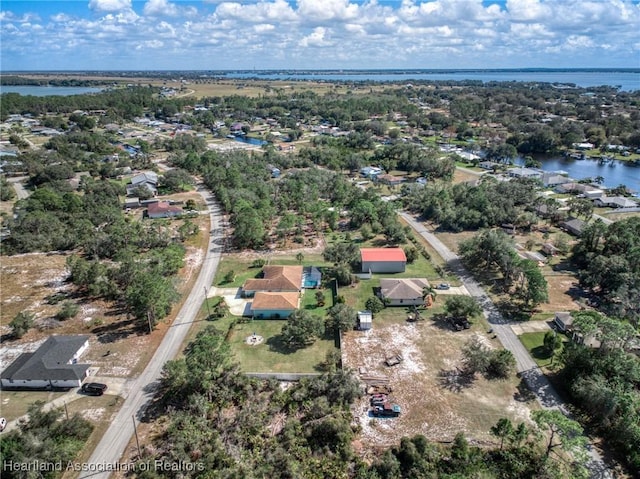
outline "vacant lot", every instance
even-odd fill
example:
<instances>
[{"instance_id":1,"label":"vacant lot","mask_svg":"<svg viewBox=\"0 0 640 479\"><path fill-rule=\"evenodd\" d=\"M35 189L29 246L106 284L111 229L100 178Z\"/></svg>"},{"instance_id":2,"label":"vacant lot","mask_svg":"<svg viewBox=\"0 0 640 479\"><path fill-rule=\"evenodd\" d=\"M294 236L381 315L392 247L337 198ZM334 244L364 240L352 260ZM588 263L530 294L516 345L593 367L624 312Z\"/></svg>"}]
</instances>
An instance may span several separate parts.
<instances>
[{"instance_id":1,"label":"vacant lot","mask_svg":"<svg viewBox=\"0 0 640 479\"><path fill-rule=\"evenodd\" d=\"M434 441L451 441L460 430L469 438L479 442L494 441L488 431L502 416L517 421L528 420L530 404L521 400L518 390L519 381L514 377L506 381L489 381L483 378L472 380L459 375L461 347L476 333L491 347L498 347L496 340L490 339L482 325L476 325L471 330L456 332L429 319L415 323L407 323L405 308L387 308L387 319L393 309L398 311L393 319L374 320L374 328L368 332L352 331L343 336L343 359L345 366L357 370L365 370L368 375L388 377L393 388L392 400L402 406L402 415L396 419L374 419L369 417L367 398L359 402L354 412L362 428L361 441L365 456L376 447L397 444L402 436L421 434ZM405 359L398 366L386 367L383 362L385 355L399 352Z\"/></svg>"},{"instance_id":2,"label":"vacant lot","mask_svg":"<svg viewBox=\"0 0 640 479\"><path fill-rule=\"evenodd\" d=\"M90 363L96 375L103 377L126 378L134 377L141 372L151 358L173 318L169 317L150 334L136 326L117 305L100 300L79 297L73 285L66 281L68 274L65 263L70 253L35 253L3 257L0 269L0 313L2 340L0 351L0 369L3 369L22 353L34 351L50 334L90 334L90 345L80 361ZM179 274L179 289L183 292L188 292L202 262L203 251L208 239L209 223L207 215L190 220L200 226L201 233L188 241L184 267ZM17 417L25 413L29 405L36 400L51 401L60 393L41 392L3 391L1 406L7 417ZM19 311L29 311L36 315L36 326L18 340L12 338L8 324ZM63 322L54 319L62 300L71 300L80 306L78 316ZM173 308L173 315L179 310L179 304ZM181 222L174 221L170 224L177 227ZM82 400L73 403L83 404Z\"/></svg>"}]
</instances>

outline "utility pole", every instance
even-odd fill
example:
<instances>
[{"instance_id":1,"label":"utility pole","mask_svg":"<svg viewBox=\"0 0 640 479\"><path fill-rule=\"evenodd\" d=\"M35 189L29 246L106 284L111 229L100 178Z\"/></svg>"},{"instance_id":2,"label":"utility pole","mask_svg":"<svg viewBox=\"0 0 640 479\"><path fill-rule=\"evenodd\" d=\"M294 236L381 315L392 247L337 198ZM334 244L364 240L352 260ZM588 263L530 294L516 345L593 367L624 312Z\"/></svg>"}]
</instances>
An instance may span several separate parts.
<instances>
[{"instance_id":1,"label":"utility pole","mask_svg":"<svg viewBox=\"0 0 640 479\"><path fill-rule=\"evenodd\" d=\"M64 406L66 418L67 422L69 419L69 415L66 401L63 402Z\"/></svg>"},{"instance_id":2,"label":"utility pole","mask_svg":"<svg viewBox=\"0 0 640 479\"><path fill-rule=\"evenodd\" d=\"M132 413L132 418L137 447L138 454L138 458L141 459L141 452L140 448L139 439L137 431L137 427L135 419L135 417Z\"/></svg>"},{"instance_id":3,"label":"utility pole","mask_svg":"<svg viewBox=\"0 0 640 479\"><path fill-rule=\"evenodd\" d=\"M206 286L204 286L204 299L207 309L208 314L208 318L212 317L211 316L211 314L210 307L208 301L208 291Z\"/></svg>"},{"instance_id":4,"label":"utility pole","mask_svg":"<svg viewBox=\"0 0 640 479\"><path fill-rule=\"evenodd\" d=\"M149 330L149 334L151 334L153 330L151 320L151 311L147 311L147 315Z\"/></svg>"}]
</instances>

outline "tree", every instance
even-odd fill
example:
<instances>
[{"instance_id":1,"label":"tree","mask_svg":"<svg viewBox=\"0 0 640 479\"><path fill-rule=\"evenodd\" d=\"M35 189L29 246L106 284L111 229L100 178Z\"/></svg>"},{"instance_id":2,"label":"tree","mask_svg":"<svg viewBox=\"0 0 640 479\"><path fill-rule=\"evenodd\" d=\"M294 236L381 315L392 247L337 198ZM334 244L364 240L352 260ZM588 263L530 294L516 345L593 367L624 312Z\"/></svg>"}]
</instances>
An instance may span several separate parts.
<instances>
[{"instance_id":1,"label":"tree","mask_svg":"<svg viewBox=\"0 0 640 479\"><path fill-rule=\"evenodd\" d=\"M469 374L472 375L478 372L484 374L488 370L490 362L490 351L486 345L480 341L479 336L474 335L466 342L462 350L463 362L465 371Z\"/></svg>"},{"instance_id":2,"label":"tree","mask_svg":"<svg viewBox=\"0 0 640 479\"><path fill-rule=\"evenodd\" d=\"M553 364L553 359L556 353L562 346L562 338L558 335L556 331L547 331L544 336L543 343L544 347L548 354L552 359Z\"/></svg>"},{"instance_id":3,"label":"tree","mask_svg":"<svg viewBox=\"0 0 640 479\"><path fill-rule=\"evenodd\" d=\"M368 299L367 300L365 304L366 309L370 311L374 314L375 314L383 310L385 306L382 300L376 296L373 296Z\"/></svg>"},{"instance_id":4,"label":"tree","mask_svg":"<svg viewBox=\"0 0 640 479\"><path fill-rule=\"evenodd\" d=\"M345 304L340 303L333 306L327 310L328 316L326 323L326 329L333 332L353 330L356 325L357 319L357 311L351 307Z\"/></svg>"},{"instance_id":5,"label":"tree","mask_svg":"<svg viewBox=\"0 0 640 479\"><path fill-rule=\"evenodd\" d=\"M300 265L304 260L304 254L302 252L298 252L296 255L296 262L297 260Z\"/></svg>"},{"instance_id":6,"label":"tree","mask_svg":"<svg viewBox=\"0 0 640 479\"><path fill-rule=\"evenodd\" d=\"M512 375L516 367L516 361L512 352L505 349L492 350L489 359L489 364L487 369L486 376L490 378L496 378L505 379Z\"/></svg>"},{"instance_id":7,"label":"tree","mask_svg":"<svg viewBox=\"0 0 640 479\"><path fill-rule=\"evenodd\" d=\"M463 318L468 320L471 317L477 316L482 313L482 309L472 296L456 296L458 295L448 297L444 306L445 313L450 317L455 318Z\"/></svg>"},{"instance_id":8,"label":"tree","mask_svg":"<svg viewBox=\"0 0 640 479\"><path fill-rule=\"evenodd\" d=\"M514 432L514 428L512 423L509 419L505 418L501 418L494 426L492 426L490 430L491 434L499 438L500 440L500 450L502 450L505 438L510 437Z\"/></svg>"},{"instance_id":9,"label":"tree","mask_svg":"<svg viewBox=\"0 0 640 479\"><path fill-rule=\"evenodd\" d=\"M324 306L325 302L325 295L324 291L318 289L315 293L316 304L319 308L320 307Z\"/></svg>"},{"instance_id":10,"label":"tree","mask_svg":"<svg viewBox=\"0 0 640 479\"><path fill-rule=\"evenodd\" d=\"M518 291L526 306L531 307L535 307L540 303L548 301L548 284L542 272L534 260L523 260L520 262L521 274L521 280Z\"/></svg>"},{"instance_id":11,"label":"tree","mask_svg":"<svg viewBox=\"0 0 640 479\"><path fill-rule=\"evenodd\" d=\"M560 447L569 453L573 454L575 459L579 462L583 462L586 457L585 451L586 439L583 433L583 429L580 424L566 417L563 413L558 410L539 410L531 412L532 418L538 427L549 432L545 455L547 458L555 448Z\"/></svg>"},{"instance_id":12,"label":"tree","mask_svg":"<svg viewBox=\"0 0 640 479\"><path fill-rule=\"evenodd\" d=\"M316 339L323 335L325 328L324 323L321 317L312 314L305 310L298 309L291 314L283 328L281 334L285 342L291 347L295 349L307 346L314 343Z\"/></svg>"},{"instance_id":13,"label":"tree","mask_svg":"<svg viewBox=\"0 0 640 479\"><path fill-rule=\"evenodd\" d=\"M12 329L12 335L18 339L22 338L31 327L33 327L35 319L35 314L27 311L22 311L17 314L9 324Z\"/></svg>"}]
</instances>

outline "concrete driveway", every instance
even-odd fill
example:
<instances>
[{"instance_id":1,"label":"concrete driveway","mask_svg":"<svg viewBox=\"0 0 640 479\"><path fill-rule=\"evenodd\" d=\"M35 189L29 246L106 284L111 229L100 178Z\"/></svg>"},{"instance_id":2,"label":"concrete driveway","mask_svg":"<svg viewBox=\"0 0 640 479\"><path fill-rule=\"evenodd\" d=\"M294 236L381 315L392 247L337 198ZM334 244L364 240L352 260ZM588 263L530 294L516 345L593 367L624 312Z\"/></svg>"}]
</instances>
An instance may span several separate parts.
<instances>
[{"instance_id":1,"label":"concrete driveway","mask_svg":"<svg viewBox=\"0 0 640 479\"><path fill-rule=\"evenodd\" d=\"M245 298L241 296L241 288L222 288L210 287L208 297L218 296L222 296L229 307L231 314L238 316L250 316L251 298Z\"/></svg>"},{"instance_id":2,"label":"concrete driveway","mask_svg":"<svg viewBox=\"0 0 640 479\"><path fill-rule=\"evenodd\" d=\"M456 287L452 286L448 289L437 289L435 290L436 296L443 295L465 295L470 296L470 294L466 287L463 285Z\"/></svg>"}]
</instances>

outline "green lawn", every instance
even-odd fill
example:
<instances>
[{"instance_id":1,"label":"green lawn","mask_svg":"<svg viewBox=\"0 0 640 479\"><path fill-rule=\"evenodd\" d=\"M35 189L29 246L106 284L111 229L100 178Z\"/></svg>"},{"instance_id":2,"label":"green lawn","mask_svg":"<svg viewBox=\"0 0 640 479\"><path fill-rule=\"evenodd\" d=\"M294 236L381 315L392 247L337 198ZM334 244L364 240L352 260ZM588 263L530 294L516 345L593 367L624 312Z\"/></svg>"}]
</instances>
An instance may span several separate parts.
<instances>
[{"instance_id":1,"label":"green lawn","mask_svg":"<svg viewBox=\"0 0 640 479\"><path fill-rule=\"evenodd\" d=\"M319 372L321 363L325 360L327 353L335 347L333 338L325 338L318 340L311 346L294 351L289 350L281 340L280 335L282 327L286 324L286 320L255 320L244 323L235 324L230 334L229 341L236 360L240 363L241 369L246 372L267 372L300 373ZM264 338L264 343L253 346L245 343L246 338L254 333Z\"/></svg>"},{"instance_id":2,"label":"green lawn","mask_svg":"<svg viewBox=\"0 0 640 479\"><path fill-rule=\"evenodd\" d=\"M542 368L548 368L552 366L551 357L545 349L544 346L544 340L545 332L533 332L529 333L524 333L519 336L520 341L530 353L537 365ZM562 346L557 353L553 363L553 367L559 366L559 361L558 357L562 350ZM568 341L563 335L563 344Z\"/></svg>"}]
</instances>

